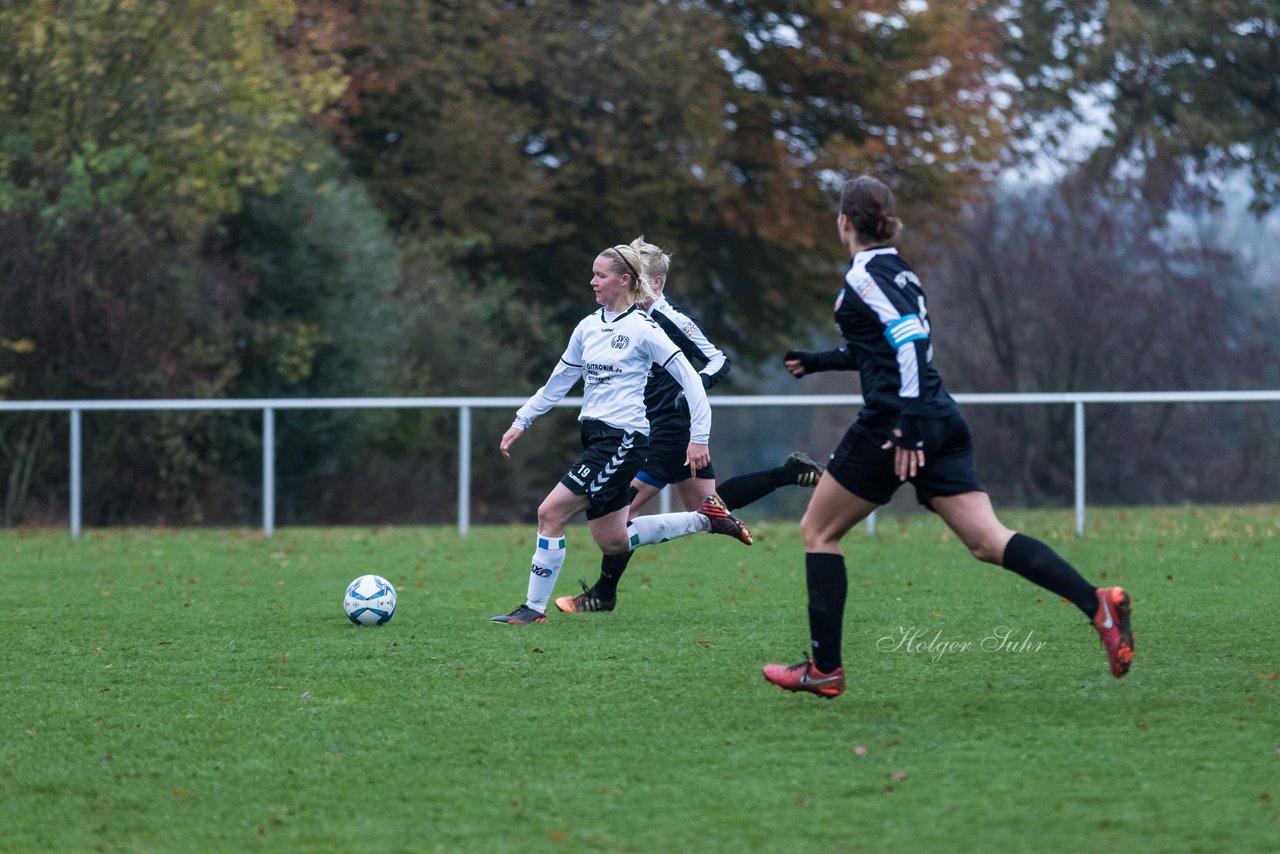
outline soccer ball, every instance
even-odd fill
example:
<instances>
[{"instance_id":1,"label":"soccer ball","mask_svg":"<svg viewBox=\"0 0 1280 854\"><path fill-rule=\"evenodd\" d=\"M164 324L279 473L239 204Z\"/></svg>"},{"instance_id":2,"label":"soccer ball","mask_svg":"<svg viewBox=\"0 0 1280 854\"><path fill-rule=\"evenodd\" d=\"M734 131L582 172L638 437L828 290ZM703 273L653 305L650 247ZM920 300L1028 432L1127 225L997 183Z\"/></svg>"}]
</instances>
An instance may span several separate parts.
<instances>
[{"instance_id":1,"label":"soccer ball","mask_svg":"<svg viewBox=\"0 0 1280 854\"><path fill-rule=\"evenodd\" d=\"M393 586L385 579L378 575L368 574L357 578L347 587L344 598L344 610L350 620L355 624L365 626L386 624L395 613L397 602L397 595Z\"/></svg>"}]
</instances>

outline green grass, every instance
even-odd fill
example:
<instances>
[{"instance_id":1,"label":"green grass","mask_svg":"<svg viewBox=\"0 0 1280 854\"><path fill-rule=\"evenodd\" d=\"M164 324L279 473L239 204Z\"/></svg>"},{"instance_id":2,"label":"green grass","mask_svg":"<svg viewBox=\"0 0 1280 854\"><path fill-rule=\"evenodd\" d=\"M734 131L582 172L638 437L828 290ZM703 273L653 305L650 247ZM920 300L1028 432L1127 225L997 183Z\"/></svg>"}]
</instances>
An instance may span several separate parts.
<instances>
[{"instance_id":1,"label":"green grass","mask_svg":"<svg viewBox=\"0 0 1280 854\"><path fill-rule=\"evenodd\" d=\"M1090 512L1088 537L1074 537L1068 513L1006 514L1006 522L1049 542L1095 582L1124 583L1134 595L1137 659L1129 678L1112 680L1095 634L1075 609L1005 571L977 563L928 515L883 516L874 537L856 530L846 542L851 581L844 655L850 690L833 701L780 692L759 678L763 662L798 660L807 646L802 553L794 523L757 524L754 548L700 535L637 553L614 614L553 615L549 624L506 628L486 621L522 600L532 543L530 526L477 529L465 540L448 528L290 529L270 539L242 531L96 530L73 542L64 531L0 531L5 691L0 692L0 793L8 815L0 850L40 851L679 851L1265 851L1280 840L1280 631L1280 507ZM340 612L346 582L368 571L386 575L400 591L399 612L387 627L354 628ZM584 526L574 526L559 593L595 577L598 555ZM948 654L877 648L915 628L927 640L973 644ZM981 649L1000 625L1032 642L1019 652Z\"/></svg>"}]
</instances>

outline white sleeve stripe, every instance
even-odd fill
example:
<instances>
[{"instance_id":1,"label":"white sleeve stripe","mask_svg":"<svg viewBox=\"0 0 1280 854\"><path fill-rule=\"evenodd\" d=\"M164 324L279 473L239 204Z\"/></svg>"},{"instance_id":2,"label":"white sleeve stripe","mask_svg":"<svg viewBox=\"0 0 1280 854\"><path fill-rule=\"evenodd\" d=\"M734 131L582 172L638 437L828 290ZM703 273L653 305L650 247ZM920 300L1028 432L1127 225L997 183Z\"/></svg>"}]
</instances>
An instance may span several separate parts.
<instances>
[{"instance_id":1,"label":"white sleeve stripe","mask_svg":"<svg viewBox=\"0 0 1280 854\"><path fill-rule=\"evenodd\" d=\"M897 357L899 368L901 384L899 392L900 397L907 398L918 398L920 394L919 375L919 366L915 347L903 347L897 351Z\"/></svg>"},{"instance_id":2,"label":"white sleeve stripe","mask_svg":"<svg viewBox=\"0 0 1280 854\"><path fill-rule=\"evenodd\" d=\"M920 318L915 314L908 314L887 325L884 335L895 349L900 349L912 341L928 339L928 335Z\"/></svg>"}]
</instances>

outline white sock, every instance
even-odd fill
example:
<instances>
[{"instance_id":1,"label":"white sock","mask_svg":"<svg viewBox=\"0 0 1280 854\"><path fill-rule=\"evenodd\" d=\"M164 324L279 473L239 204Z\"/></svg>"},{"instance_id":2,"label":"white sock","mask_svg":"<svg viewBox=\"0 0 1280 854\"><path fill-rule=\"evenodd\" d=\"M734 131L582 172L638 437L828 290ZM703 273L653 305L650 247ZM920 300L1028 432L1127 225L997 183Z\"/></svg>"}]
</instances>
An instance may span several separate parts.
<instances>
[{"instance_id":1,"label":"white sock","mask_svg":"<svg viewBox=\"0 0 1280 854\"><path fill-rule=\"evenodd\" d=\"M660 543L692 534L709 530L711 520L696 511L638 516L628 523L629 548L633 550L641 546Z\"/></svg>"},{"instance_id":2,"label":"white sock","mask_svg":"<svg viewBox=\"0 0 1280 854\"><path fill-rule=\"evenodd\" d=\"M538 532L537 539L537 546L533 556L527 594L526 605L544 614L565 558L566 541L564 537L547 537Z\"/></svg>"}]
</instances>

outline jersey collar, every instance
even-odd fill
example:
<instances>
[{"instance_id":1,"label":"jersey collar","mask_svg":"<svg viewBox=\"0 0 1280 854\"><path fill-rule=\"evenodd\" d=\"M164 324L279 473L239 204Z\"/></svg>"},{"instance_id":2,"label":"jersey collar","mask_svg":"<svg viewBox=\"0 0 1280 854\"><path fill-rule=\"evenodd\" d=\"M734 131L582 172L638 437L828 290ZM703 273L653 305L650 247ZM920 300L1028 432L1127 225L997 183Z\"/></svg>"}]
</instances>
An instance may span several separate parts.
<instances>
[{"instance_id":1,"label":"jersey collar","mask_svg":"<svg viewBox=\"0 0 1280 854\"><path fill-rule=\"evenodd\" d=\"M632 304L630 307L616 316L611 320L606 317L606 310L604 306L600 306L599 313L601 321L605 323L615 323L630 314L640 309L639 304Z\"/></svg>"}]
</instances>

